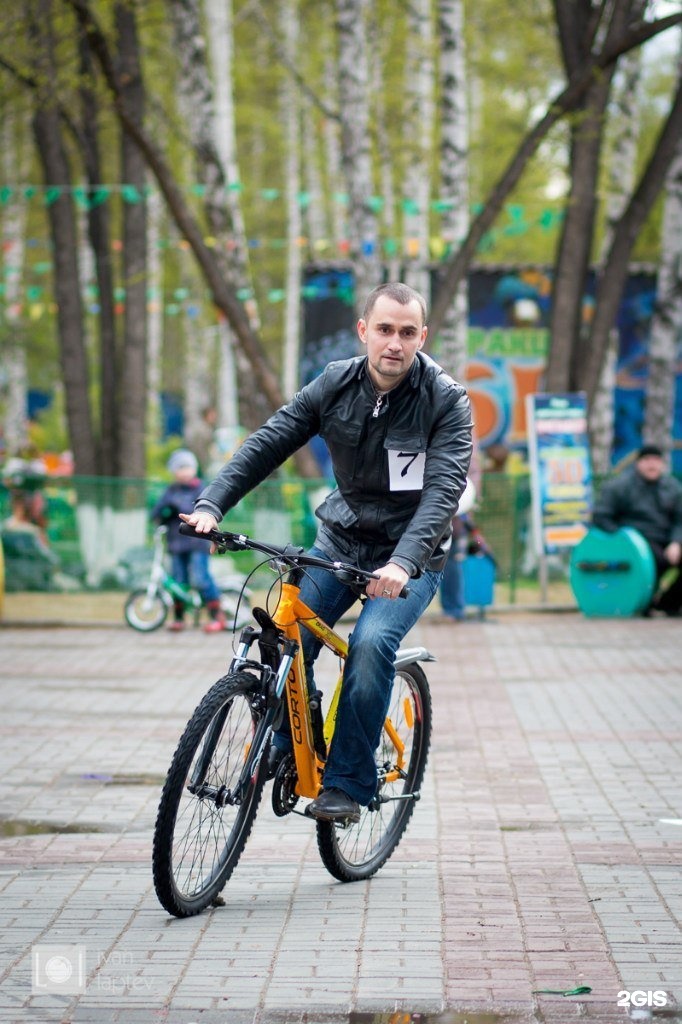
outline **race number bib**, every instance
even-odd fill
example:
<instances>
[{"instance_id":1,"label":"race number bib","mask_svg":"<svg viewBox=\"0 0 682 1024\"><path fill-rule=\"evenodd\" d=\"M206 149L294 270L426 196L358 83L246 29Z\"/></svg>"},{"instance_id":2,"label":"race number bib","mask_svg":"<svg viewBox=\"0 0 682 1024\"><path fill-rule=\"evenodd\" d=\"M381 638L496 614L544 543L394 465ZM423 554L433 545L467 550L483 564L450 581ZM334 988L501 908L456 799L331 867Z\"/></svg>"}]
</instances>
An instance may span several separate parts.
<instances>
[{"instance_id":1,"label":"race number bib","mask_svg":"<svg viewBox=\"0 0 682 1024\"><path fill-rule=\"evenodd\" d=\"M388 449L390 491L421 490L423 486L426 452L408 452Z\"/></svg>"}]
</instances>

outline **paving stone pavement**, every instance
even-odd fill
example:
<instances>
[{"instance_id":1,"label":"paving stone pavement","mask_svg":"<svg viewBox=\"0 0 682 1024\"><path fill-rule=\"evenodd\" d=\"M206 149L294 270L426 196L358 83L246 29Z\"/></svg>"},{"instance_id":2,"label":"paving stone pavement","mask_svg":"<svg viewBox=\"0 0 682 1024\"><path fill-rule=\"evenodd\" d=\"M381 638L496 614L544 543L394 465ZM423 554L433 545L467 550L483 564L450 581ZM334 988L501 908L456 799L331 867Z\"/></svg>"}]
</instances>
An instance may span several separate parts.
<instances>
[{"instance_id":1,"label":"paving stone pavement","mask_svg":"<svg viewBox=\"0 0 682 1024\"><path fill-rule=\"evenodd\" d=\"M435 707L433 744L422 799L397 853L373 880L343 886L328 875L318 857L313 824L298 817L277 819L265 799L242 860L224 892L226 906L182 922L169 918L157 903L150 876L151 835L162 780L183 725L210 683L223 674L230 656L230 636L136 634L123 628L0 629L0 1022L270 1024L344 1022L355 1024L566 1022L581 1019L608 1024L662 1014L672 1022L682 999L682 788L682 626L673 620L587 620L576 614L499 614L493 619L450 625L426 616L408 639L432 649L438 660L427 666ZM41 966L56 953L84 980L84 993L45 993ZM579 988L592 991L575 997L537 991ZM322 678L335 674L332 661L322 665Z\"/></svg>"}]
</instances>

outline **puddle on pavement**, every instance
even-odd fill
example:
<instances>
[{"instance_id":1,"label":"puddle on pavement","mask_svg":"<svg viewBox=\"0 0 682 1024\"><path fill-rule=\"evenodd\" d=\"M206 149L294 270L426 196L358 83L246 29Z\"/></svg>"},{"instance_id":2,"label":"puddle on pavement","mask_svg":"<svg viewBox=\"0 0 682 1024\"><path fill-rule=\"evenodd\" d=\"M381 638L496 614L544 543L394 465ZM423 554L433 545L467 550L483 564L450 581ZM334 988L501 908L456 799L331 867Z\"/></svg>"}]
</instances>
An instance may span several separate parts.
<instances>
[{"instance_id":1,"label":"puddle on pavement","mask_svg":"<svg viewBox=\"0 0 682 1024\"><path fill-rule=\"evenodd\" d=\"M534 1024L535 1018L511 1013L498 1013L491 1011L448 1011L437 1013L410 1013L406 1011L398 1011L391 1013L350 1013L347 1019L348 1024ZM314 1024L312 1017L309 1024Z\"/></svg>"},{"instance_id":2,"label":"puddle on pavement","mask_svg":"<svg viewBox=\"0 0 682 1024\"><path fill-rule=\"evenodd\" d=\"M76 777L78 781L91 782L97 782L106 785L137 786L148 786L161 787L165 781L165 775L150 773L118 773L93 772L89 773L84 773Z\"/></svg>"},{"instance_id":3,"label":"puddle on pavement","mask_svg":"<svg viewBox=\"0 0 682 1024\"><path fill-rule=\"evenodd\" d=\"M11 819L0 819L0 838L6 838L50 834L85 834L103 831L95 825L81 824L65 824L42 821Z\"/></svg>"},{"instance_id":4,"label":"puddle on pavement","mask_svg":"<svg viewBox=\"0 0 682 1024\"><path fill-rule=\"evenodd\" d=\"M556 831L559 827L558 823L554 822L550 822L528 821L530 822L501 824L499 827L500 831L507 832L538 831Z\"/></svg>"},{"instance_id":5,"label":"puddle on pavement","mask_svg":"<svg viewBox=\"0 0 682 1024\"><path fill-rule=\"evenodd\" d=\"M540 1020L546 1024L565 1024L573 1012L567 1010L567 1005L544 1005L540 1016L511 1010L505 1011L465 1010L425 1013L401 1011L382 1013L351 1013L347 1016L317 1016L313 1013L306 1013L296 1018L296 1024L303 1022L307 1024L540 1024ZM679 1006L659 1009L632 1010L624 1020L637 1021L660 1021L666 1024L682 1024ZM589 1021L591 1016L589 1003L583 1003L585 1020ZM600 1014L601 1007L595 1014L594 1020L606 1020ZM571 1000L572 1007L575 1012L575 1002Z\"/></svg>"}]
</instances>

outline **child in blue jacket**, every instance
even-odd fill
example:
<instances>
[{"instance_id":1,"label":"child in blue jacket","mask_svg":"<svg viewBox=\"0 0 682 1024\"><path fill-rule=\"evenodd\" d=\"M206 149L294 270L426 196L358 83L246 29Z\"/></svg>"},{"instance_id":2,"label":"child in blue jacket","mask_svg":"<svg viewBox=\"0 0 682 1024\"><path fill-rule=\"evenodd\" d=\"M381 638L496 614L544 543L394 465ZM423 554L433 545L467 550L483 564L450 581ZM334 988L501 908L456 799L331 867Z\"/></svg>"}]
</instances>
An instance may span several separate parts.
<instances>
[{"instance_id":1,"label":"child in blue jacket","mask_svg":"<svg viewBox=\"0 0 682 1024\"><path fill-rule=\"evenodd\" d=\"M186 449L177 449L170 456L166 467L174 475L174 480L163 493L152 510L151 517L156 522L167 526L167 546L172 559L171 573L179 583L193 586L199 593L208 611L211 620L202 627L206 633L219 632L226 627L226 620L220 604L220 591L209 570L209 551L206 541L182 535L179 530L182 521L178 518L179 513L189 514L193 511L195 502L205 485L197 476L198 463L194 454ZM174 618L168 628L175 633L184 629L185 605L180 601L174 601Z\"/></svg>"}]
</instances>

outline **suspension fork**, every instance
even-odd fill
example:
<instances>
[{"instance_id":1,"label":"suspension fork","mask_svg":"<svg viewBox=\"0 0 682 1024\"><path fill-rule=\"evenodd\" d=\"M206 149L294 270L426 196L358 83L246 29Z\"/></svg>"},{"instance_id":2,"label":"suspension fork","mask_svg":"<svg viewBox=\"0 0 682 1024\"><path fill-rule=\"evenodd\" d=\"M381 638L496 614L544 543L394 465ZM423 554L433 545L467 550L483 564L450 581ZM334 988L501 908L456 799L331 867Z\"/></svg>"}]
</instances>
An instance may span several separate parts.
<instances>
[{"instance_id":1,"label":"suspension fork","mask_svg":"<svg viewBox=\"0 0 682 1024\"><path fill-rule=\"evenodd\" d=\"M281 703L282 695L287 676L298 649L298 643L286 641L277 673L267 666L259 665L261 672L261 686L251 694L250 703L252 710L263 712L263 716L256 728L253 740L236 785L232 790L221 795L214 787L205 787L205 780L232 702L227 702L214 718L204 741L200 755L187 788L198 797L221 797L221 803L239 804L243 801L257 772Z\"/></svg>"}]
</instances>

